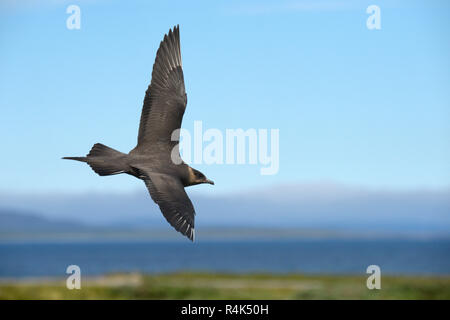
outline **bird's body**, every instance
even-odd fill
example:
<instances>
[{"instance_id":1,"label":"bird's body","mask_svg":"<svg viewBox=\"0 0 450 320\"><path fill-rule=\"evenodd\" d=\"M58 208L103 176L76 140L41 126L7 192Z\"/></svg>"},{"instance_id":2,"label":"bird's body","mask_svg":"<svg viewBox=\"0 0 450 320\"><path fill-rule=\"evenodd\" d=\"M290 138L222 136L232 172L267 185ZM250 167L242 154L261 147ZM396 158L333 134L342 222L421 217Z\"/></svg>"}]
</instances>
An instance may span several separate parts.
<instances>
[{"instance_id":1,"label":"bird's body","mask_svg":"<svg viewBox=\"0 0 450 320\"><path fill-rule=\"evenodd\" d=\"M194 241L194 221L195 211L191 202L184 189L185 187L202 183L215 184L206 178L201 172L190 167L181 160L178 147L179 139L179 131L187 102L181 60L179 30L178 25L165 36L159 47L153 67L152 79L145 96L140 123L137 146L127 154L123 153L99 143L95 144L86 157L65 157L63 158L85 162L98 174L102 176L125 173L136 177L144 181L153 200L157 203L168 222L177 230Z\"/></svg>"}]
</instances>

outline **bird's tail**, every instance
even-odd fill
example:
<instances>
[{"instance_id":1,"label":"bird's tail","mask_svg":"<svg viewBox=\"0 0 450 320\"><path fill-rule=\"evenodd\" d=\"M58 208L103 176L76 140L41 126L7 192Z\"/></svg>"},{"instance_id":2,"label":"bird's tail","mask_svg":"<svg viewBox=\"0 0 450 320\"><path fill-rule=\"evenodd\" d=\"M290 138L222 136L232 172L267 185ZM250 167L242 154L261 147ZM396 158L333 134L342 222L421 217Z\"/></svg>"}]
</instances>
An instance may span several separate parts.
<instances>
[{"instance_id":1,"label":"bird's tail","mask_svg":"<svg viewBox=\"0 0 450 320\"><path fill-rule=\"evenodd\" d=\"M63 157L62 159L74 160L82 162L87 162L87 157Z\"/></svg>"},{"instance_id":2,"label":"bird's tail","mask_svg":"<svg viewBox=\"0 0 450 320\"><path fill-rule=\"evenodd\" d=\"M63 157L63 159L75 160L88 163L91 168L98 174L101 176L112 175L122 173L128 171L129 167L126 160L127 155L123 153L102 144L96 143L92 148L89 153L86 157Z\"/></svg>"}]
</instances>

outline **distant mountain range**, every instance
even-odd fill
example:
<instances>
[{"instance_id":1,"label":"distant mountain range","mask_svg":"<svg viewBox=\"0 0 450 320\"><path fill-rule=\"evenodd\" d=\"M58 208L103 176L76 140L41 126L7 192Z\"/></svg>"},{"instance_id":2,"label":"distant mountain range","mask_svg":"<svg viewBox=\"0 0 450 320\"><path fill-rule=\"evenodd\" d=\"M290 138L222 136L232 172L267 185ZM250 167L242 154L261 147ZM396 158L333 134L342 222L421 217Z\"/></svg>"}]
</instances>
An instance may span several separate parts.
<instances>
[{"instance_id":1,"label":"distant mountain range","mask_svg":"<svg viewBox=\"0 0 450 320\"><path fill-rule=\"evenodd\" d=\"M354 188L333 184L295 184L210 197L195 194L191 195L197 212L196 223L197 229L218 227L223 228L257 228L261 229L298 228L305 230L324 230L346 232L429 233L450 234L450 190L435 191L431 190L401 191L372 190L361 188ZM145 192L122 194L101 194L97 193L75 194L18 195L0 194L0 233L19 231L27 232L100 230L143 230L148 228L170 230L168 225L157 207Z\"/></svg>"},{"instance_id":2,"label":"distant mountain range","mask_svg":"<svg viewBox=\"0 0 450 320\"><path fill-rule=\"evenodd\" d=\"M50 219L37 214L2 208L0 211L0 233L36 232L67 232L75 230L80 231L89 230L89 227L82 223L68 220L64 220Z\"/></svg>"}]
</instances>

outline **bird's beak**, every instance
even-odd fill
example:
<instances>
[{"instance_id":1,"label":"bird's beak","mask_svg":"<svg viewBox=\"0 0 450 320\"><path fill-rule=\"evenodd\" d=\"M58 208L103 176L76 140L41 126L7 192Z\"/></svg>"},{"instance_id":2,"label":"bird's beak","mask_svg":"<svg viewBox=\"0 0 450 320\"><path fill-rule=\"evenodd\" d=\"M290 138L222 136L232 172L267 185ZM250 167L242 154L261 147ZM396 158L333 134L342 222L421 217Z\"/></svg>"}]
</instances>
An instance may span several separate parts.
<instances>
[{"instance_id":1,"label":"bird's beak","mask_svg":"<svg viewBox=\"0 0 450 320\"><path fill-rule=\"evenodd\" d=\"M207 183L213 185L214 185L214 181L207 179L206 178L205 183Z\"/></svg>"}]
</instances>

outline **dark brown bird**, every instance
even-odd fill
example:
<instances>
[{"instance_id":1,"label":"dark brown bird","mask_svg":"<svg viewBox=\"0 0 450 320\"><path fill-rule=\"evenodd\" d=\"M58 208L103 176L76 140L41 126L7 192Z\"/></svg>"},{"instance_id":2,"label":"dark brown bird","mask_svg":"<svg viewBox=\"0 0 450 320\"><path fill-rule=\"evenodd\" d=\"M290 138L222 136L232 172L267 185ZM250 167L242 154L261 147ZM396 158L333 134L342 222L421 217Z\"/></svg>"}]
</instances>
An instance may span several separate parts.
<instances>
[{"instance_id":1,"label":"dark brown bird","mask_svg":"<svg viewBox=\"0 0 450 320\"><path fill-rule=\"evenodd\" d=\"M206 178L204 174L184 163L181 159L179 152L179 133L187 102L182 66L180 46L179 26L176 26L166 34L160 44L153 67L151 83L146 92L140 122L137 146L127 154L123 153L99 143L95 144L86 157L66 157L62 158L86 162L99 176L104 176L125 173L136 177L144 181L152 198L159 206L166 220L178 231L193 241L195 236L194 225L195 210L183 187L204 183L214 184L214 182Z\"/></svg>"}]
</instances>

